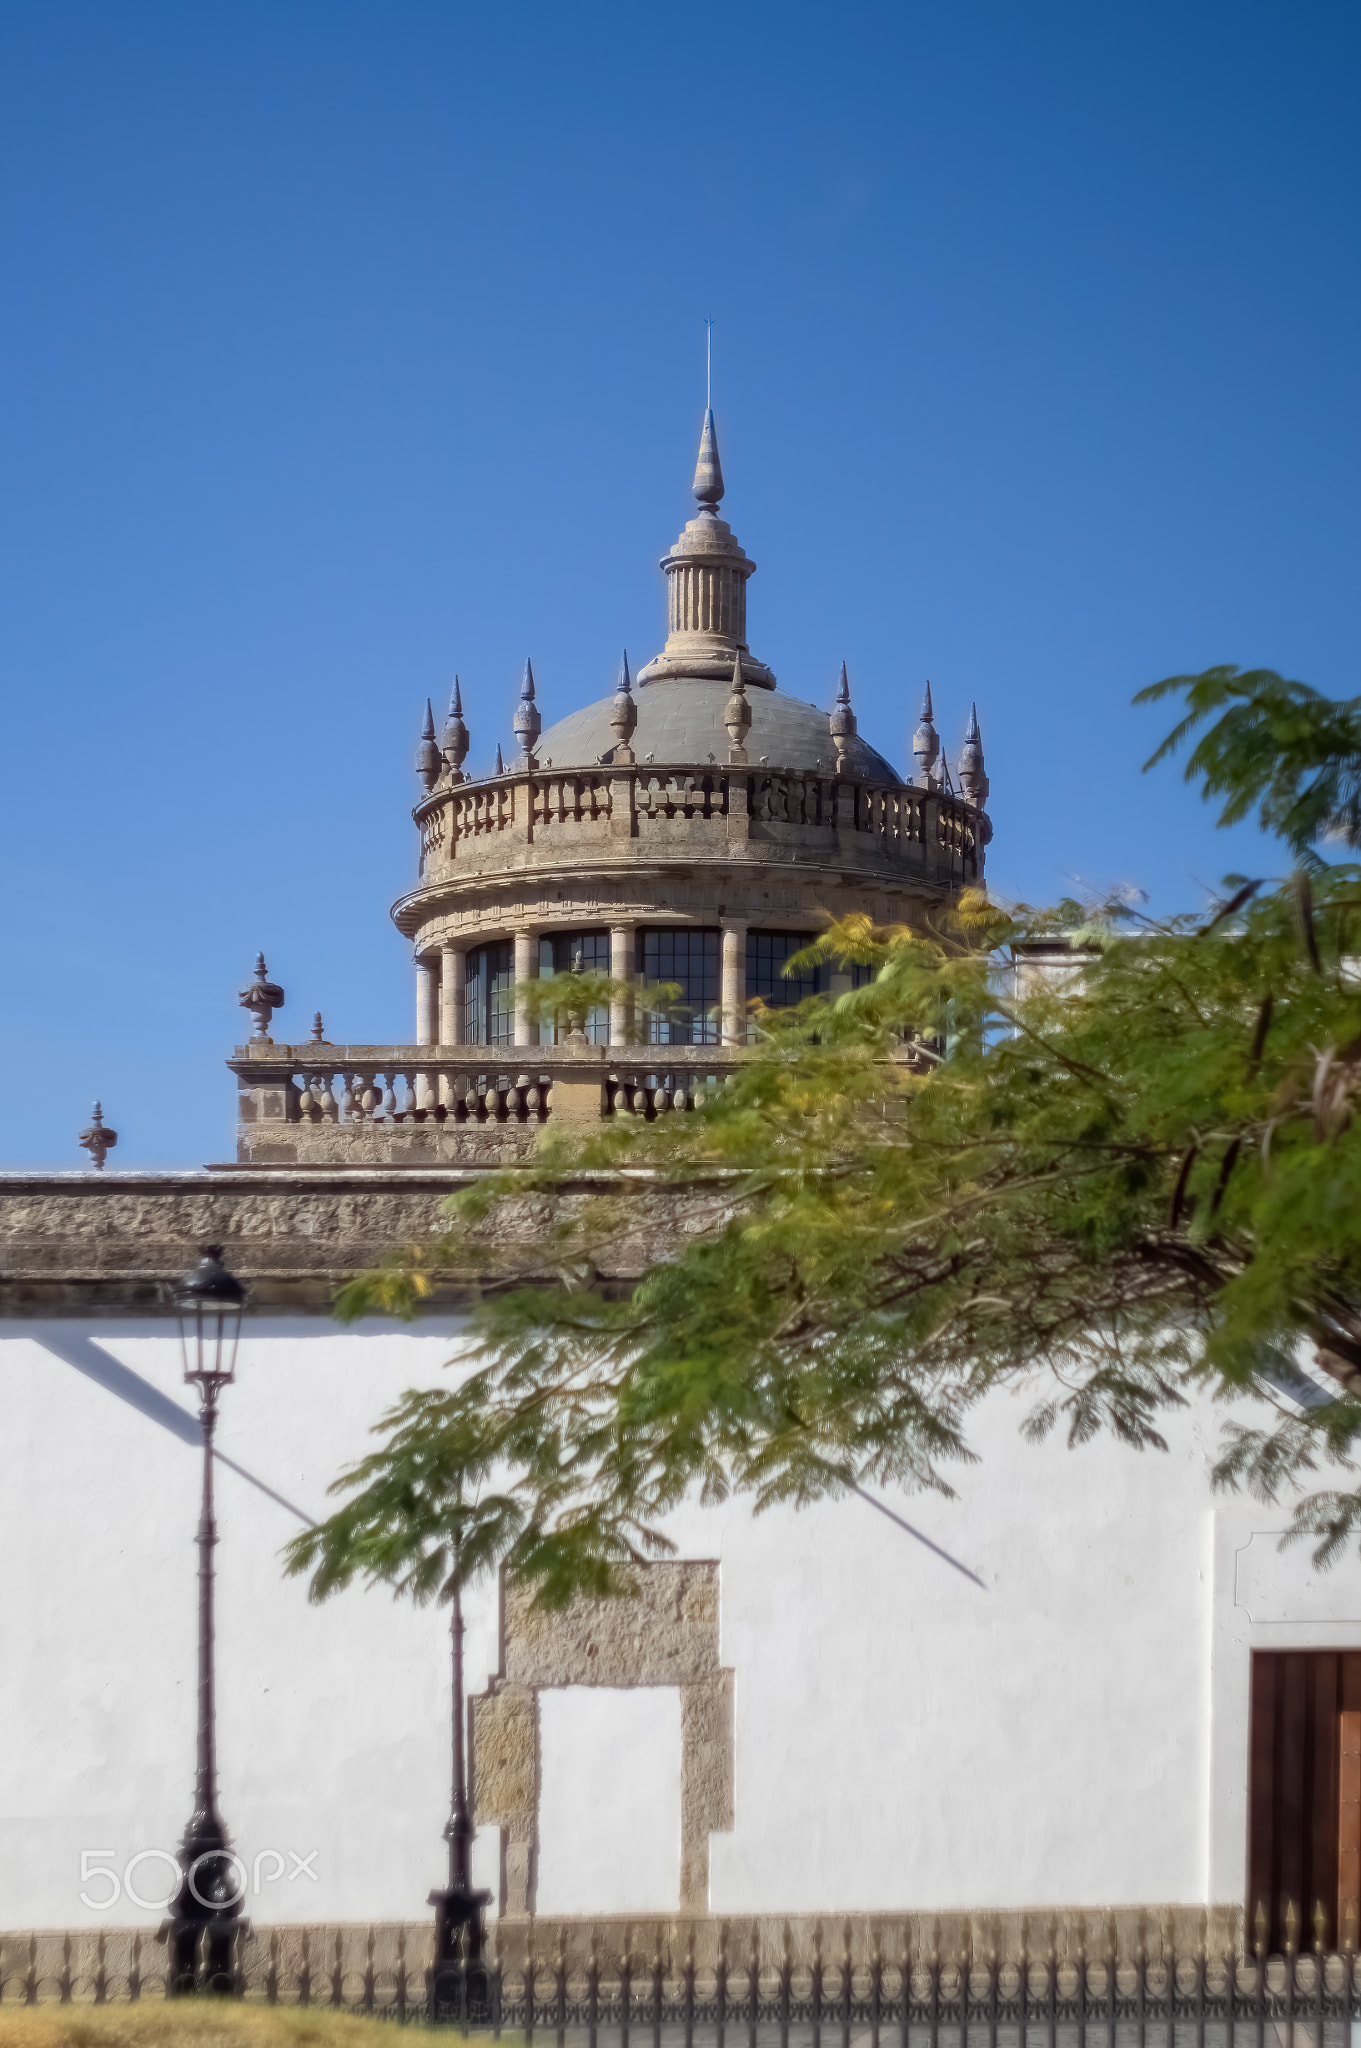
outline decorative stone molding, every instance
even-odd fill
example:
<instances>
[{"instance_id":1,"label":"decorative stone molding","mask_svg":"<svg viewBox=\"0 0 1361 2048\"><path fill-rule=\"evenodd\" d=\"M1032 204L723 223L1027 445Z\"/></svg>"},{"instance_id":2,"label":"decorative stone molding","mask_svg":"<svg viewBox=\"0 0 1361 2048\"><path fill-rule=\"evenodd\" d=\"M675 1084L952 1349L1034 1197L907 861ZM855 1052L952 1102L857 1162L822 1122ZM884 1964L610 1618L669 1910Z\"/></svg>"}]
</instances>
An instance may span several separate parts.
<instances>
[{"instance_id":1,"label":"decorative stone molding","mask_svg":"<svg viewBox=\"0 0 1361 2048\"><path fill-rule=\"evenodd\" d=\"M0 1317L101 1313L164 1314L164 1287L205 1241L225 1244L231 1269L248 1283L255 1308L326 1314L338 1285L397 1244L430 1239L442 1231L444 1200L478 1178L478 1169L231 1169L196 1173L0 1175ZM556 1219L597 1208L606 1224L595 1257L605 1285L630 1286L663 1245L674 1244L730 1214L723 1176L675 1187L589 1172L575 1177L551 1198L533 1192L502 1207L486 1234L486 1266L450 1278L431 1306L448 1310L468 1301L480 1278L497 1273L499 1261L547 1242Z\"/></svg>"},{"instance_id":2,"label":"decorative stone molding","mask_svg":"<svg viewBox=\"0 0 1361 2048\"><path fill-rule=\"evenodd\" d=\"M500 1676L472 1704L475 1821L502 1828L502 1912L512 1917L534 1912L541 1786L539 1696L544 1689L571 1686L680 1688L682 1725L680 1911L688 1915L708 1912L709 1835L733 1828L733 1672L719 1663L719 1564L715 1561L675 1561L642 1566L636 1595L606 1600L581 1600L562 1611L540 1609L523 1589L505 1588L502 1607Z\"/></svg>"}]
</instances>

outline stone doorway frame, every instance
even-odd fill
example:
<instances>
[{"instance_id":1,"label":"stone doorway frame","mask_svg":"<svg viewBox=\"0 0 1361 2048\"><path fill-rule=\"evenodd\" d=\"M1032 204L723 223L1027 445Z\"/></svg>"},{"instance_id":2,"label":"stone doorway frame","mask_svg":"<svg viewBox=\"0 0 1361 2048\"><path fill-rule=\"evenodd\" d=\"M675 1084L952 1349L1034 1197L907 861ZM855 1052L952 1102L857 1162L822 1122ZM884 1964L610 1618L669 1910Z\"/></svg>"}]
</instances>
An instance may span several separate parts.
<instances>
[{"instance_id":1,"label":"stone doorway frame","mask_svg":"<svg viewBox=\"0 0 1361 2048\"><path fill-rule=\"evenodd\" d=\"M512 1918L534 1912L538 1865L541 1764L539 1693L546 1689L580 1685L605 1688L678 1687L681 1705L681 1836L678 1909L684 1914L708 1913L710 1833L730 1831L734 1824L733 1669L720 1665L720 1566L717 1560L656 1562L638 1568L638 1594L606 1600L581 1600L558 1612L535 1609L531 1592L501 1583L500 1672L469 1704L475 1825L496 1825L501 1831L500 1913Z\"/></svg>"}]
</instances>

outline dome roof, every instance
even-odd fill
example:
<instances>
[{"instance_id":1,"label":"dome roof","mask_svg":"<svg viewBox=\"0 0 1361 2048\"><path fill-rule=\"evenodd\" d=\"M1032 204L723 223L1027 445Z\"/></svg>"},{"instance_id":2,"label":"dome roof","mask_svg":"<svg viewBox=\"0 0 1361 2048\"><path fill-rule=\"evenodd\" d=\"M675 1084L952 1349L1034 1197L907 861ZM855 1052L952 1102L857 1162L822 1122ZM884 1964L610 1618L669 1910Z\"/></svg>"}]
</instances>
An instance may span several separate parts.
<instances>
[{"instance_id":1,"label":"dome roof","mask_svg":"<svg viewBox=\"0 0 1361 2048\"><path fill-rule=\"evenodd\" d=\"M723 715L731 690L731 682L689 677L654 681L636 693L637 725L631 743L636 762L672 766L703 766L711 760L727 765L729 739ZM772 767L831 774L837 752L829 728L829 712L778 689L761 689L750 694L751 725L744 742L750 767L765 761ZM534 750L539 766L556 770L594 767L613 758L615 735L611 725L615 698L607 697L568 715L543 731ZM850 771L857 777L901 787L904 778L869 744L856 735L848 743Z\"/></svg>"}]
</instances>

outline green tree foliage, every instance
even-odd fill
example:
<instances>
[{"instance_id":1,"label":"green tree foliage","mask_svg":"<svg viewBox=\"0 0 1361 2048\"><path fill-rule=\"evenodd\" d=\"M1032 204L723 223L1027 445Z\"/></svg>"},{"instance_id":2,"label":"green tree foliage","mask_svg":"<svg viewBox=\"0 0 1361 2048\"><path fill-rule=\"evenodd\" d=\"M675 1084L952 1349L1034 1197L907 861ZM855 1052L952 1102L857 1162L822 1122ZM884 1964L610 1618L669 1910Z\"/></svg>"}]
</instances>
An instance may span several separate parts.
<instances>
[{"instance_id":1,"label":"green tree foliage","mask_svg":"<svg viewBox=\"0 0 1361 2048\"><path fill-rule=\"evenodd\" d=\"M1158 684L1146 697L1180 696L1187 713L1154 760L1198 734L1186 771L1229 822L1253 811L1287 852L1288 874L1233 882L1206 915L1154 922L1119 905L1031 911L967 894L924 927L880 931L853 917L827 931L810 955L872 968L867 986L780 1012L756 1011L752 1055L701 1115L616 1122L588 1143L553 1148L536 1171L492 1176L453 1202L444 1238L400 1251L344 1290L340 1313L415 1313L438 1281L484 1263L499 1205L589 1165L621 1174L615 1200L560 1211L544 1257L489 1269L461 1372L436 1394L411 1395L387 1425L387 1444L350 1483L388 1485L436 1440L476 1445L478 1484L504 1488L498 1554L553 1601L618 1585L632 1563L665 1546L663 1519L683 1496L803 1502L865 1483L948 1491L975 1405L1001 1386L1025 1390L1032 1436L1060 1429L1074 1446L1105 1430L1137 1449L1161 1448L1160 1422L1195 1387L1261 1401L1255 1428L1230 1418L1218 1479L1273 1498L1333 1462L1341 1484L1298 1500L1295 1526L1331 1558L1361 1527L1361 1495L1345 1483L1361 1402L1361 869L1323 858L1319 846L1346 851L1361 831L1361 701L1337 704L1269 672L1219 669ZM595 1255L637 1197L641 1185L681 1180L702 1226L619 1299L595 1284ZM294 1546L298 1559L349 1559L342 1514ZM355 1561L388 1574L405 1559L396 1523ZM1042 943L1046 967L1015 975Z\"/></svg>"}]
</instances>

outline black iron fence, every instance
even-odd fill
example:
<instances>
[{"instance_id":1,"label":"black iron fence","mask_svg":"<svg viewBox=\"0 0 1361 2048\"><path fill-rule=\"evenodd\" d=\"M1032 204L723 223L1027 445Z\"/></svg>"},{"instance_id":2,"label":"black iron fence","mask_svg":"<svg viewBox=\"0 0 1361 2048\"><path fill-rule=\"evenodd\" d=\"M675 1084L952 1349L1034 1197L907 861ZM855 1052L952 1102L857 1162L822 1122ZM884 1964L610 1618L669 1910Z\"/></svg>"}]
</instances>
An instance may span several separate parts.
<instances>
[{"instance_id":1,"label":"black iron fence","mask_svg":"<svg viewBox=\"0 0 1361 2048\"><path fill-rule=\"evenodd\" d=\"M864 1957L852 1954L850 1931L825 1953L820 1929L809 1956L796 1957L787 1934L782 1954L734 1953L721 1926L703 1962L683 1927L648 1955L625 1950L603 1959L593 1939L572 1956L562 1935L553 1954L537 1954L532 1930L520 1930L513 1963L494 1949L484 1962L461 1958L437 1971L401 1930L384 1944L373 1929L356 1957L354 1934L246 1929L234 1936L229 1970L211 1975L205 1954L193 1975L173 1982L153 1938L96 1936L91 1949L74 1937L0 1937L0 2005L125 2003L177 1995L226 1995L254 2004L331 2008L408 2025L431 2025L570 2048L1018 2048L1351 2048L1361 2019L1361 1977L1354 1948L1210 1953L1204 1944L1179 1954L1166 1939L1123 1956L1102 1942L1008 1958L970 1946L955 1955L892 1943L888 1924Z\"/></svg>"}]
</instances>

